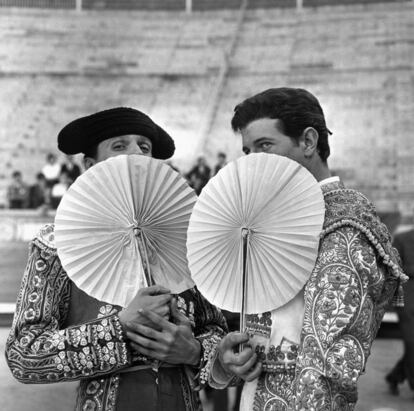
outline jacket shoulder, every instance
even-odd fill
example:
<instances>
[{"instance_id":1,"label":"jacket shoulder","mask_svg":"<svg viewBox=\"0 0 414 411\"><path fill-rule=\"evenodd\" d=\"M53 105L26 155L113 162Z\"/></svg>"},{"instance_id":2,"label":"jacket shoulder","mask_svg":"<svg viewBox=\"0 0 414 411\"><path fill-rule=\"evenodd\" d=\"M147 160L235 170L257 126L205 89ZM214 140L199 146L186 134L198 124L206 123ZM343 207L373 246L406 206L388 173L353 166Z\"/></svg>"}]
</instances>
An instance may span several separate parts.
<instances>
[{"instance_id":1,"label":"jacket shoulder","mask_svg":"<svg viewBox=\"0 0 414 411\"><path fill-rule=\"evenodd\" d=\"M43 226L36 235L33 240L33 243L43 249L47 249L50 251L56 251L55 237L54 228L54 224L48 224L44 226Z\"/></svg>"}]
</instances>

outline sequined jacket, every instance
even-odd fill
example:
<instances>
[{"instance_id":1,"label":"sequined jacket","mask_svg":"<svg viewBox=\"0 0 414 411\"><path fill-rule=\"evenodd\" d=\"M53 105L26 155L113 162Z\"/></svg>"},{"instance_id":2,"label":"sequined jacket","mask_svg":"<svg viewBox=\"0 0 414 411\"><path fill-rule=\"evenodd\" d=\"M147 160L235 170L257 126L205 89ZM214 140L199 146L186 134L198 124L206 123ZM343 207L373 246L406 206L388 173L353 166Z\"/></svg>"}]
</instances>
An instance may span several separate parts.
<instances>
[{"instance_id":1,"label":"sequined jacket","mask_svg":"<svg viewBox=\"0 0 414 411\"><path fill-rule=\"evenodd\" d=\"M347 189L339 182L332 182L322 186L325 202L326 212L317 261L304 290L305 310L299 345L289 344L271 348L271 352L257 354L266 356L267 363L275 366L273 372L263 372L259 378L252 405L254 411L269 409L281 411L349 411L354 409L357 399L357 380L364 370L371 346L379 328L386 308L391 303L400 282L407 279L400 269L398 254L392 246L387 228L379 220L373 206L364 196L356 191ZM219 388L220 384L210 377L210 383ZM257 321L267 318L262 315Z\"/></svg>"},{"instance_id":2,"label":"sequined jacket","mask_svg":"<svg viewBox=\"0 0 414 411\"><path fill-rule=\"evenodd\" d=\"M305 290L305 314L297 360L292 403L292 409L321 411L336 410L353 410L357 400L357 380L364 371L373 341L378 331L385 311L401 288L399 283L406 280L401 268L397 251L391 246L391 237L385 225L381 223L372 204L361 194L353 190L345 189L342 183L332 183L322 187L326 208L325 218L318 259Z\"/></svg>"},{"instance_id":3,"label":"sequined jacket","mask_svg":"<svg viewBox=\"0 0 414 411\"><path fill-rule=\"evenodd\" d=\"M117 397L122 371L132 366L147 365L152 361L132 352L126 340L118 318L116 307L94 300L79 290L70 280L61 265L54 243L54 227L50 225L43 228L31 243L28 261L18 296L12 328L6 346L6 359L14 377L24 383L49 383L63 381L81 380L76 406L76 410L117 410ZM179 370L186 411L199 410L198 394L192 388L202 386L206 381L213 348L226 330L226 323L220 311L206 301L195 288L185 292L186 297L178 296L178 307L192 321L194 334L201 344L201 356L199 369Z\"/></svg>"}]
</instances>

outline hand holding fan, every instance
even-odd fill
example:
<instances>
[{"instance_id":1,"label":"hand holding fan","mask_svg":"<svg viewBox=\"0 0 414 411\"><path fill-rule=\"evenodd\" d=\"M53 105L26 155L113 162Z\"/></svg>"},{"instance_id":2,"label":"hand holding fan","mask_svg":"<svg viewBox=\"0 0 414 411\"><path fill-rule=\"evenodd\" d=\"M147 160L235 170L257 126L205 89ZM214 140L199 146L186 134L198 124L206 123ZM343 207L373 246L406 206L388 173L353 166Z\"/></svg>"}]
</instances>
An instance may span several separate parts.
<instances>
[{"instance_id":1,"label":"hand holding fan","mask_svg":"<svg viewBox=\"0 0 414 411\"><path fill-rule=\"evenodd\" d=\"M223 309L234 312L241 312L241 321L244 331L244 314L261 313L273 310L285 304L299 292L308 279L316 261L320 234L324 219L324 200L319 184L309 172L295 161L278 155L261 153L248 155L228 164L205 186L193 210L189 225L187 244L189 266L195 283L208 300Z\"/></svg>"},{"instance_id":2,"label":"hand holding fan","mask_svg":"<svg viewBox=\"0 0 414 411\"><path fill-rule=\"evenodd\" d=\"M174 293L180 293L194 285L189 272L186 256L186 235L189 218L197 196L182 177L170 167L159 160L137 155L121 155L97 164L81 175L69 189L63 198L57 210L55 221L56 244L63 268L78 287L93 297L105 302L125 307L132 299L140 288L156 283L167 287Z\"/></svg>"}]
</instances>

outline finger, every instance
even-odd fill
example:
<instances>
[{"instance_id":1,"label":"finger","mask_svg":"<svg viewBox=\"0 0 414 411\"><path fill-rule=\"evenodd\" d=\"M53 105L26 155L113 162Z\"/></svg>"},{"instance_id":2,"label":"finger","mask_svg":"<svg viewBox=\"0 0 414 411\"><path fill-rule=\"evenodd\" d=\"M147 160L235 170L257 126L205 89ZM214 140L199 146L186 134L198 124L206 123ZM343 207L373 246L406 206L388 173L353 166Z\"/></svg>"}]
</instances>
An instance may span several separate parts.
<instances>
[{"instance_id":1,"label":"finger","mask_svg":"<svg viewBox=\"0 0 414 411\"><path fill-rule=\"evenodd\" d=\"M257 359L257 355L255 354L242 364L237 366L235 365L229 366L229 369L236 374L240 376L243 376L249 373L252 368L256 365Z\"/></svg>"},{"instance_id":2,"label":"finger","mask_svg":"<svg viewBox=\"0 0 414 411\"><path fill-rule=\"evenodd\" d=\"M141 309L137 311L155 326L161 327L161 329L167 330L171 330L176 326L165 319L161 316L155 313L144 309Z\"/></svg>"},{"instance_id":3,"label":"finger","mask_svg":"<svg viewBox=\"0 0 414 411\"><path fill-rule=\"evenodd\" d=\"M171 315L176 321L174 322L178 325L184 325L189 324L189 319L179 310L177 306L177 301L174 297L171 303Z\"/></svg>"},{"instance_id":4,"label":"finger","mask_svg":"<svg viewBox=\"0 0 414 411\"><path fill-rule=\"evenodd\" d=\"M249 335L245 333L233 332L232 332L228 334L221 340L220 345L225 349L234 348L238 345L240 344L247 343L249 340Z\"/></svg>"},{"instance_id":5,"label":"finger","mask_svg":"<svg viewBox=\"0 0 414 411\"><path fill-rule=\"evenodd\" d=\"M162 337L162 333L148 326L142 324L136 323L132 323L130 329L128 332L135 334L137 333L147 338L154 340L160 340Z\"/></svg>"},{"instance_id":6,"label":"finger","mask_svg":"<svg viewBox=\"0 0 414 411\"><path fill-rule=\"evenodd\" d=\"M169 318L170 314L170 309L168 305L163 305L165 306L158 307L152 311L164 318Z\"/></svg>"},{"instance_id":7,"label":"finger","mask_svg":"<svg viewBox=\"0 0 414 411\"><path fill-rule=\"evenodd\" d=\"M130 341L140 346L153 350L160 350L161 352L161 345L155 341L135 333L129 332L127 332L127 336Z\"/></svg>"},{"instance_id":8,"label":"finger","mask_svg":"<svg viewBox=\"0 0 414 411\"><path fill-rule=\"evenodd\" d=\"M160 285L156 285L148 287L144 289L143 288L143 293L147 294L148 295L154 295L167 294L171 293L171 291L165 287L164 287Z\"/></svg>"},{"instance_id":9,"label":"finger","mask_svg":"<svg viewBox=\"0 0 414 411\"><path fill-rule=\"evenodd\" d=\"M158 304L159 305L165 305L169 303L172 299L173 298L171 294L160 294L162 295L158 295L152 296L154 303Z\"/></svg>"},{"instance_id":10,"label":"finger","mask_svg":"<svg viewBox=\"0 0 414 411\"><path fill-rule=\"evenodd\" d=\"M257 358L256 354L254 352L251 348L244 348L244 350L240 353L235 353L229 350L224 353L222 357L223 357L223 360L224 364L229 366L232 365L238 366L242 366L252 359L252 357ZM245 372L247 372L252 365L253 367L254 361L253 362L249 368L247 368Z\"/></svg>"},{"instance_id":11,"label":"finger","mask_svg":"<svg viewBox=\"0 0 414 411\"><path fill-rule=\"evenodd\" d=\"M133 342L131 342L131 347L138 353L147 357L157 359L162 361L164 359L163 355L154 350L152 350L140 345Z\"/></svg>"},{"instance_id":12,"label":"finger","mask_svg":"<svg viewBox=\"0 0 414 411\"><path fill-rule=\"evenodd\" d=\"M158 331L162 331L162 327L158 324L152 322L141 316L142 317L139 317L133 321L128 321L124 324L127 332L128 331L136 332L136 325L139 324L147 325L153 329Z\"/></svg>"},{"instance_id":13,"label":"finger","mask_svg":"<svg viewBox=\"0 0 414 411\"><path fill-rule=\"evenodd\" d=\"M242 377L245 381L252 381L257 378L258 378L262 370L262 364L261 362L257 362L253 368L249 373Z\"/></svg>"}]
</instances>

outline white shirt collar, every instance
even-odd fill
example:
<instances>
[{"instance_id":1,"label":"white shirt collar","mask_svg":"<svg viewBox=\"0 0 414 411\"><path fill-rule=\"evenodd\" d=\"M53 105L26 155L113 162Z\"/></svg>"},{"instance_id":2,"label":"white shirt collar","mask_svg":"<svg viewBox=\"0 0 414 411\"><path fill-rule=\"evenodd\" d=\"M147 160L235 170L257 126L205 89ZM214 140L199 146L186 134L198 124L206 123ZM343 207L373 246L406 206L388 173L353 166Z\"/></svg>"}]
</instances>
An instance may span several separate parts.
<instances>
[{"instance_id":1,"label":"white shirt collar","mask_svg":"<svg viewBox=\"0 0 414 411\"><path fill-rule=\"evenodd\" d=\"M335 182L339 182L340 180L341 179L337 176L334 176L327 178L320 181L319 184L321 186L323 186L327 184Z\"/></svg>"}]
</instances>

